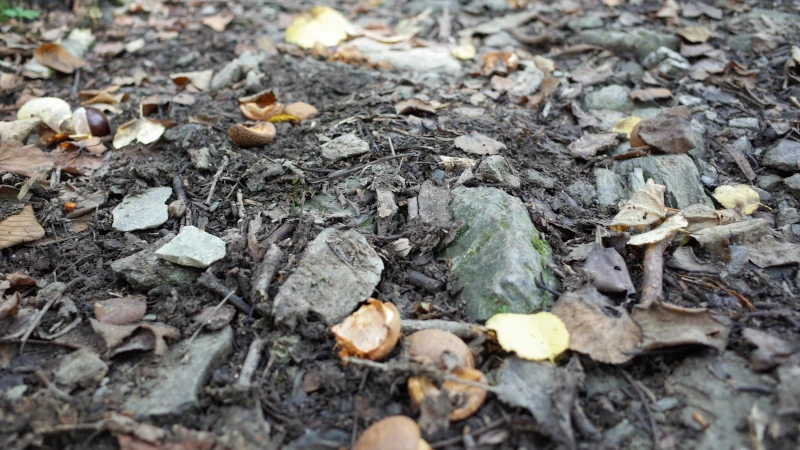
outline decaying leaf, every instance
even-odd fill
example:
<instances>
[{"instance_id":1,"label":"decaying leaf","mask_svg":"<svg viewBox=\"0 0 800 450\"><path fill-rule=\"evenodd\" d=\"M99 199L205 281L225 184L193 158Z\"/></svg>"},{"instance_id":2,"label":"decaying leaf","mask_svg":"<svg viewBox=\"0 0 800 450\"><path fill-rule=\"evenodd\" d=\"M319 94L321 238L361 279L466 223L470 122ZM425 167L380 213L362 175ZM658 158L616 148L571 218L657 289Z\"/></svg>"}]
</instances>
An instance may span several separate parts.
<instances>
[{"instance_id":1,"label":"decaying leaf","mask_svg":"<svg viewBox=\"0 0 800 450\"><path fill-rule=\"evenodd\" d=\"M82 141L61 143L51 154L54 159L55 167L59 167L63 172L78 175L90 175L96 170L103 166L104 162L103 158L98 155L105 151L105 146L100 142L100 138L93 138Z\"/></svg>"},{"instance_id":2,"label":"decaying leaf","mask_svg":"<svg viewBox=\"0 0 800 450\"><path fill-rule=\"evenodd\" d=\"M730 328L722 317L717 317L709 310L704 308L692 309L656 301L651 303L646 309L639 305L634 308L632 315L634 321L642 328L642 339L640 350L646 352L670 347L690 345L701 345L711 347L721 351L725 349Z\"/></svg>"},{"instance_id":3,"label":"decaying leaf","mask_svg":"<svg viewBox=\"0 0 800 450\"><path fill-rule=\"evenodd\" d=\"M742 246L746 249L748 258L752 263L761 268L791 264L796 264L800 263L800 244L785 242L771 235L765 235L759 240L755 242L746 243Z\"/></svg>"},{"instance_id":4,"label":"decaying leaf","mask_svg":"<svg viewBox=\"0 0 800 450\"><path fill-rule=\"evenodd\" d=\"M234 307L230 305L223 305L222 307L210 306L205 308L191 319L196 323L201 324L208 330L213 331L221 330L226 327L233 319L235 317L236 311Z\"/></svg>"},{"instance_id":5,"label":"decaying leaf","mask_svg":"<svg viewBox=\"0 0 800 450\"><path fill-rule=\"evenodd\" d=\"M146 312L146 296L140 295L129 296L100 301L94 303L94 314L96 319L103 323L117 325L126 325L140 321Z\"/></svg>"},{"instance_id":6,"label":"decaying leaf","mask_svg":"<svg viewBox=\"0 0 800 450\"><path fill-rule=\"evenodd\" d=\"M234 15L230 11L225 10L214 15L202 19L202 23L217 32L223 32L226 28L229 23L234 19Z\"/></svg>"},{"instance_id":7,"label":"decaying leaf","mask_svg":"<svg viewBox=\"0 0 800 450\"><path fill-rule=\"evenodd\" d=\"M21 243L31 242L39 239L45 236L45 230L39 223L35 216L32 205L26 204L20 212L8 217L0 223L0 249L8 248Z\"/></svg>"},{"instance_id":8,"label":"decaying leaf","mask_svg":"<svg viewBox=\"0 0 800 450\"><path fill-rule=\"evenodd\" d=\"M25 103L19 110L17 114L17 120L23 120L33 118L38 118L46 125L56 132L68 132L70 127L69 122L72 116L72 110L68 103L59 98L53 97L42 97L32 99Z\"/></svg>"},{"instance_id":9,"label":"decaying leaf","mask_svg":"<svg viewBox=\"0 0 800 450\"><path fill-rule=\"evenodd\" d=\"M693 233L702 229L720 225L724 225L743 220L743 217L740 211L730 209L720 210L716 210L704 204L693 204L682 209L681 212L687 220L689 224L686 228L686 230Z\"/></svg>"},{"instance_id":10,"label":"decaying leaf","mask_svg":"<svg viewBox=\"0 0 800 450\"><path fill-rule=\"evenodd\" d=\"M606 293L623 293L630 295L635 294L635 289L624 260L614 248L604 248L596 243L587 256L584 266L584 269L591 278L592 284L600 291Z\"/></svg>"},{"instance_id":11,"label":"decaying leaf","mask_svg":"<svg viewBox=\"0 0 800 450\"><path fill-rule=\"evenodd\" d=\"M519 314L503 313L494 315L486 323L486 327L496 333L498 342L503 349L510 352L515 352L519 357L534 361L552 360L566 350L569 345L569 333L563 322L556 315L546 312L542 312L535 314Z\"/></svg>"},{"instance_id":12,"label":"decaying leaf","mask_svg":"<svg viewBox=\"0 0 800 450\"><path fill-rule=\"evenodd\" d=\"M516 70L519 64L519 58L514 52L489 52L484 57L483 75L488 77L494 75L506 76Z\"/></svg>"},{"instance_id":13,"label":"decaying leaf","mask_svg":"<svg viewBox=\"0 0 800 450\"><path fill-rule=\"evenodd\" d=\"M643 102L648 102L658 100L664 100L672 98L672 94L669 89L663 88L646 88L629 92L629 97L633 100Z\"/></svg>"},{"instance_id":14,"label":"decaying leaf","mask_svg":"<svg viewBox=\"0 0 800 450\"><path fill-rule=\"evenodd\" d=\"M205 91L209 89L213 75L213 70L209 69L209 70L191 72L175 73L170 75L171 80L178 86L183 87L190 84L200 91Z\"/></svg>"},{"instance_id":15,"label":"decaying leaf","mask_svg":"<svg viewBox=\"0 0 800 450\"><path fill-rule=\"evenodd\" d=\"M436 110L434 107L416 98L412 98L397 103L395 106L396 114L401 115L406 115L411 114L418 115L435 114Z\"/></svg>"},{"instance_id":16,"label":"decaying leaf","mask_svg":"<svg viewBox=\"0 0 800 450\"><path fill-rule=\"evenodd\" d=\"M610 228L615 231L624 231L630 227L641 229L666 217L666 208L664 198L664 194L666 191L666 186L656 184L652 179L648 179L646 185L635 193L627 203L613 219Z\"/></svg>"},{"instance_id":17,"label":"decaying leaf","mask_svg":"<svg viewBox=\"0 0 800 450\"><path fill-rule=\"evenodd\" d=\"M119 127L112 141L113 145L117 150L136 142L145 145L155 142L163 135L166 129L160 122L141 117L133 120L124 124Z\"/></svg>"},{"instance_id":18,"label":"decaying leaf","mask_svg":"<svg viewBox=\"0 0 800 450\"><path fill-rule=\"evenodd\" d=\"M32 119L19 120L0 122L0 142L13 141L25 142L32 132L41 122L40 118L30 118Z\"/></svg>"},{"instance_id":19,"label":"decaying leaf","mask_svg":"<svg viewBox=\"0 0 800 450\"><path fill-rule=\"evenodd\" d=\"M696 147L691 126L692 117L688 108L684 106L678 106L669 109L656 117L642 120L634 129L631 134L631 146L636 147L641 145L633 145L639 140L652 147L669 154L680 154L688 152Z\"/></svg>"},{"instance_id":20,"label":"decaying leaf","mask_svg":"<svg viewBox=\"0 0 800 450\"><path fill-rule=\"evenodd\" d=\"M331 330L336 338L337 345L341 347L339 354L342 358L353 356L374 360L382 359L393 350L400 336L400 315L393 304L375 299L369 299L367 304L348 317L341 323L333 326Z\"/></svg>"},{"instance_id":21,"label":"decaying leaf","mask_svg":"<svg viewBox=\"0 0 800 450\"><path fill-rule=\"evenodd\" d=\"M562 294L550 311L562 320L569 332L569 349L586 354L596 361L613 364L621 364L633 358L632 353L636 351L641 338L641 329L630 317L624 307L615 306L609 299L601 294L592 285L586 285L575 291Z\"/></svg>"},{"instance_id":22,"label":"decaying leaf","mask_svg":"<svg viewBox=\"0 0 800 450\"><path fill-rule=\"evenodd\" d=\"M42 43L34 51L34 58L42 65L63 73L72 74L75 70L86 66L86 62L70 53L66 48L59 44L53 43Z\"/></svg>"},{"instance_id":23,"label":"decaying leaf","mask_svg":"<svg viewBox=\"0 0 800 450\"><path fill-rule=\"evenodd\" d=\"M642 118L635 116L631 116L620 119L614 126L611 132L618 133L624 133L629 140L632 132L638 123L642 121Z\"/></svg>"},{"instance_id":24,"label":"decaying leaf","mask_svg":"<svg viewBox=\"0 0 800 450\"><path fill-rule=\"evenodd\" d=\"M677 31L677 34L692 43L703 43L707 41L711 36L711 31L704 26L700 25L696 25L683 28Z\"/></svg>"},{"instance_id":25,"label":"decaying leaf","mask_svg":"<svg viewBox=\"0 0 800 450\"><path fill-rule=\"evenodd\" d=\"M0 145L0 171L4 171L28 176L32 176L48 172L54 166L54 159L52 155L44 152L34 145L23 145L19 142L15 141L3 141Z\"/></svg>"},{"instance_id":26,"label":"decaying leaf","mask_svg":"<svg viewBox=\"0 0 800 450\"><path fill-rule=\"evenodd\" d=\"M317 6L312 9L311 14L305 14L295 19L286 29L285 38L287 43L295 44L304 49L311 49L317 41L328 47L336 46L350 35L358 35L356 27L352 24L339 12L329 7Z\"/></svg>"},{"instance_id":27,"label":"decaying leaf","mask_svg":"<svg viewBox=\"0 0 800 450\"><path fill-rule=\"evenodd\" d=\"M800 351L800 344L792 343L768 333L757 329L749 328L745 328L742 332L742 336L758 348L750 354L750 360L755 370L768 370L782 363L792 355Z\"/></svg>"},{"instance_id":28,"label":"decaying leaf","mask_svg":"<svg viewBox=\"0 0 800 450\"><path fill-rule=\"evenodd\" d=\"M174 339L180 336L179 330L169 325L158 323L142 323L130 325L116 325L101 322L95 319L90 319L91 326L96 333L102 337L111 356L127 351L136 350L153 350L154 354L161 356L167 353L168 347L165 339Z\"/></svg>"},{"instance_id":29,"label":"decaying leaf","mask_svg":"<svg viewBox=\"0 0 800 450\"><path fill-rule=\"evenodd\" d=\"M251 120L262 121L268 121L271 117L282 114L284 110L284 104L276 101L278 100L272 91L264 91L257 94L240 98L238 100L240 110L243 116Z\"/></svg>"},{"instance_id":30,"label":"decaying leaf","mask_svg":"<svg viewBox=\"0 0 800 450\"><path fill-rule=\"evenodd\" d=\"M506 146L502 143L474 131L468 134L457 137L454 141L454 145L458 148L468 153L480 155L498 155L501 150L505 150Z\"/></svg>"},{"instance_id":31,"label":"decaying leaf","mask_svg":"<svg viewBox=\"0 0 800 450\"><path fill-rule=\"evenodd\" d=\"M628 242L629 245L639 246L659 242L665 239L671 238L677 231L685 229L688 224L688 222L682 213L677 213L669 218L656 228L650 231L632 236Z\"/></svg>"},{"instance_id":32,"label":"decaying leaf","mask_svg":"<svg viewBox=\"0 0 800 450\"><path fill-rule=\"evenodd\" d=\"M754 244L758 242L771 231L771 227L770 223L763 219L755 219L751 220L743 221L718 226L705 228L692 233L690 236L699 242L703 249L725 261L730 261L730 250L729 246L732 244L737 245Z\"/></svg>"},{"instance_id":33,"label":"decaying leaf","mask_svg":"<svg viewBox=\"0 0 800 450\"><path fill-rule=\"evenodd\" d=\"M580 139L569 144L568 149L572 155L585 159L590 159L596 156L597 152L608 150L614 148L618 143L619 139L617 133L585 133Z\"/></svg>"},{"instance_id":34,"label":"decaying leaf","mask_svg":"<svg viewBox=\"0 0 800 450\"><path fill-rule=\"evenodd\" d=\"M760 203L760 198L758 193L750 187L746 185L741 184L739 185L726 185L717 187L714 192L713 197L722 205L727 208L734 208L740 210L742 214L747 215L751 214L756 211Z\"/></svg>"}]
</instances>

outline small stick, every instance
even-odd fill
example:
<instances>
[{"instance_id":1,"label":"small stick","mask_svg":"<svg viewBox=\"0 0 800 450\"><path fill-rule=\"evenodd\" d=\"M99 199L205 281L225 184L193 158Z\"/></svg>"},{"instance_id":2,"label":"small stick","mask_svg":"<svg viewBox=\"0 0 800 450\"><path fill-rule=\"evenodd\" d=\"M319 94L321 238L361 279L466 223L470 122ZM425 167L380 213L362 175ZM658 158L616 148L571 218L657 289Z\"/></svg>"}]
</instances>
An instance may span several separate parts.
<instances>
[{"instance_id":1,"label":"small stick","mask_svg":"<svg viewBox=\"0 0 800 450\"><path fill-rule=\"evenodd\" d=\"M251 285L250 298L253 303L261 303L267 301L269 288L284 258L284 253L276 244L271 244L267 250L262 261L255 270Z\"/></svg>"},{"instance_id":2,"label":"small stick","mask_svg":"<svg viewBox=\"0 0 800 450\"><path fill-rule=\"evenodd\" d=\"M266 246L282 241L290 236L294 231L296 227L296 222L286 222L281 225L274 231L265 239L264 244Z\"/></svg>"},{"instance_id":3,"label":"small stick","mask_svg":"<svg viewBox=\"0 0 800 450\"><path fill-rule=\"evenodd\" d=\"M660 301L663 293L664 256L664 252L672 241L672 237L670 236L655 243L648 244L646 247L643 260L643 279L639 306L646 309L655 301Z\"/></svg>"},{"instance_id":4,"label":"small stick","mask_svg":"<svg viewBox=\"0 0 800 450\"><path fill-rule=\"evenodd\" d=\"M653 446L654 450L660 448L657 425L650 409L650 405L646 396L638 385L626 371L621 370L622 375L633 388L642 404L647 416L652 436Z\"/></svg>"},{"instance_id":5,"label":"small stick","mask_svg":"<svg viewBox=\"0 0 800 450\"><path fill-rule=\"evenodd\" d=\"M214 275L209 272L204 272L198 280L199 284L204 287L219 295L225 296L226 300L230 297L230 302L238 309L245 314L250 315L252 311L252 307L243 299L236 295L217 279Z\"/></svg>"},{"instance_id":6,"label":"small stick","mask_svg":"<svg viewBox=\"0 0 800 450\"><path fill-rule=\"evenodd\" d=\"M229 299L233 294L231 290L214 309L209 315L209 320L214 317L214 316ZM205 326L208 321L200 323L200 325L190 338L187 344L187 347L190 347L192 343L202 330ZM187 348L186 352L189 352L190 348Z\"/></svg>"},{"instance_id":7,"label":"small stick","mask_svg":"<svg viewBox=\"0 0 800 450\"><path fill-rule=\"evenodd\" d=\"M330 174L325 177L309 181L309 184L317 184L354 173L366 168L371 165L399 158L418 156L416 153L403 153L405 154L400 154L383 157L376 160L347 169L338 170Z\"/></svg>"},{"instance_id":8,"label":"small stick","mask_svg":"<svg viewBox=\"0 0 800 450\"><path fill-rule=\"evenodd\" d=\"M212 179L211 185L208 196L205 202L206 206L210 204L214 193L216 188L217 183L222 174L227 167L229 160L226 154L222 160L221 164Z\"/></svg>"},{"instance_id":9,"label":"small stick","mask_svg":"<svg viewBox=\"0 0 800 450\"><path fill-rule=\"evenodd\" d=\"M237 383L239 386L248 387L251 385L253 376L261 359L264 348L268 342L268 339L264 338L257 338L251 343Z\"/></svg>"},{"instance_id":10,"label":"small stick","mask_svg":"<svg viewBox=\"0 0 800 450\"><path fill-rule=\"evenodd\" d=\"M432 320L401 320L401 331L405 334L411 333L422 330L433 329L450 332L463 339L473 339L481 336L486 333L486 328L482 326L468 323L434 319Z\"/></svg>"}]
</instances>

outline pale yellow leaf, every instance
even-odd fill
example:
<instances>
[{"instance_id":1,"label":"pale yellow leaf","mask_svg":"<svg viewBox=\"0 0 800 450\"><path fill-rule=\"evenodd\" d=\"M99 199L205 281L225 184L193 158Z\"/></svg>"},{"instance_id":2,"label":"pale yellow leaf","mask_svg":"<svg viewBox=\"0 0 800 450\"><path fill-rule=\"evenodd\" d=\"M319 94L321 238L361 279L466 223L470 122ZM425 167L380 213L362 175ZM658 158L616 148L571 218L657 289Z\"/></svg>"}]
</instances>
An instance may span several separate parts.
<instances>
[{"instance_id":1,"label":"pale yellow leaf","mask_svg":"<svg viewBox=\"0 0 800 450\"><path fill-rule=\"evenodd\" d=\"M622 230L632 227L642 228L653 223L666 216L666 211L664 199L664 194L667 188L663 185L655 184L653 180L649 179L644 187L636 192L628 202L613 219L610 227L613 229Z\"/></svg>"},{"instance_id":2,"label":"pale yellow leaf","mask_svg":"<svg viewBox=\"0 0 800 450\"><path fill-rule=\"evenodd\" d=\"M517 314L503 313L494 315L486 323L486 327L496 333L498 342L503 349L510 352L514 352L521 358L536 361L552 360L557 356L566 351L569 345L569 333L564 323L556 316L548 312L542 312L535 314Z\"/></svg>"},{"instance_id":3,"label":"pale yellow leaf","mask_svg":"<svg viewBox=\"0 0 800 450\"><path fill-rule=\"evenodd\" d=\"M715 189L713 196L720 204L727 208L738 208L743 214L747 215L751 214L757 210L760 200L758 193L747 185L730 185L720 186Z\"/></svg>"},{"instance_id":4,"label":"pale yellow leaf","mask_svg":"<svg viewBox=\"0 0 800 450\"><path fill-rule=\"evenodd\" d=\"M633 129L643 119L637 116L630 116L628 117L624 117L617 122L613 127L612 132L617 133L624 133L629 140Z\"/></svg>"},{"instance_id":5,"label":"pale yellow leaf","mask_svg":"<svg viewBox=\"0 0 800 450\"><path fill-rule=\"evenodd\" d=\"M295 44L304 49L311 49L317 41L327 47L336 46L350 35L357 34L355 26L351 23L339 12L329 7L317 6L312 9L311 13L299 17L292 22L286 30L285 42Z\"/></svg>"},{"instance_id":6,"label":"pale yellow leaf","mask_svg":"<svg viewBox=\"0 0 800 450\"><path fill-rule=\"evenodd\" d=\"M136 141L142 144L149 144L155 142L162 136L165 131L165 127L159 122L144 118L139 118L122 125L118 129L113 140L113 144L116 149L122 148Z\"/></svg>"},{"instance_id":7,"label":"pale yellow leaf","mask_svg":"<svg viewBox=\"0 0 800 450\"><path fill-rule=\"evenodd\" d=\"M636 246L649 244L659 242L670 237L675 234L678 230L683 229L688 226L688 222L682 213L678 213L667 220L658 227L648 232L636 235L630 238L627 244Z\"/></svg>"}]
</instances>

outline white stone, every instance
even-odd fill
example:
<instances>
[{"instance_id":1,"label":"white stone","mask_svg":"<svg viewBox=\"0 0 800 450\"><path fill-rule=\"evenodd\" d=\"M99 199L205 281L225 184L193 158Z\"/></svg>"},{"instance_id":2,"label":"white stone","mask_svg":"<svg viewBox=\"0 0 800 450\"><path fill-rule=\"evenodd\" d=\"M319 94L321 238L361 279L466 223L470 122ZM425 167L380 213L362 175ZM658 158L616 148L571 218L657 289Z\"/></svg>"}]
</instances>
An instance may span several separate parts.
<instances>
[{"instance_id":1,"label":"white stone","mask_svg":"<svg viewBox=\"0 0 800 450\"><path fill-rule=\"evenodd\" d=\"M156 227L161 225L167 221L169 217L168 212L168 207L165 203L173 193L171 187L160 187L148 189L138 194L131 195L125 198L112 212L113 218L113 228L119 231L130 231L147 229Z\"/></svg>"},{"instance_id":2,"label":"white stone","mask_svg":"<svg viewBox=\"0 0 800 450\"><path fill-rule=\"evenodd\" d=\"M156 256L173 263L185 266L201 268L205 268L226 256L226 246L223 240L193 226L185 226L176 237L155 252Z\"/></svg>"},{"instance_id":3,"label":"white stone","mask_svg":"<svg viewBox=\"0 0 800 450\"><path fill-rule=\"evenodd\" d=\"M335 161L369 152L369 144L352 133L349 133L336 138L322 146L321 154L324 159L331 161Z\"/></svg>"}]
</instances>

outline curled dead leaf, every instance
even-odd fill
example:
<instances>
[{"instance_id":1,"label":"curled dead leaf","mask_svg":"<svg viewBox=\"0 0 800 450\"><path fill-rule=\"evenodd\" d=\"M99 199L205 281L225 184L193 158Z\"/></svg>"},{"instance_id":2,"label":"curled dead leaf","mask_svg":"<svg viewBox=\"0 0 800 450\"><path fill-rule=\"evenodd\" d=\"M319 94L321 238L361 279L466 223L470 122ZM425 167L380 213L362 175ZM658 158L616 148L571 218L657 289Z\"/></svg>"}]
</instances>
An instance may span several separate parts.
<instances>
[{"instance_id":1,"label":"curled dead leaf","mask_svg":"<svg viewBox=\"0 0 800 450\"><path fill-rule=\"evenodd\" d=\"M140 321L146 312L146 296L140 295L129 296L100 301L94 303L94 314L96 319L103 323L117 325L126 325Z\"/></svg>"},{"instance_id":2,"label":"curled dead leaf","mask_svg":"<svg viewBox=\"0 0 800 450\"><path fill-rule=\"evenodd\" d=\"M497 75L506 76L516 70L519 64L519 58L514 52L489 52L484 57L483 75L487 77L495 74Z\"/></svg>"},{"instance_id":3,"label":"curled dead leaf","mask_svg":"<svg viewBox=\"0 0 800 450\"><path fill-rule=\"evenodd\" d=\"M711 347L721 351L725 349L730 328L722 316L715 316L710 310L702 308L695 309L685 308L663 302L652 302L648 307L636 306L633 311L632 318L642 328L642 341L640 345L641 351L651 351L664 348L687 345L701 345Z\"/></svg>"},{"instance_id":4,"label":"curled dead leaf","mask_svg":"<svg viewBox=\"0 0 800 450\"><path fill-rule=\"evenodd\" d=\"M395 106L396 115L406 115L410 114L419 115L435 114L436 110L434 107L416 98L411 98L411 99L399 102Z\"/></svg>"},{"instance_id":5,"label":"curled dead leaf","mask_svg":"<svg viewBox=\"0 0 800 450\"><path fill-rule=\"evenodd\" d=\"M45 230L39 223L35 216L32 205L26 204L20 212L8 217L0 223L0 249L8 248L21 243L31 242L40 239L45 236Z\"/></svg>"},{"instance_id":6,"label":"curled dead leaf","mask_svg":"<svg viewBox=\"0 0 800 450\"><path fill-rule=\"evenodd\" d=\"M180 336L178 329L162 323L143 323L128 325L116 325L101 322L95 319L90 319L91 326L96 333L102 337L111 356L127 351L136 350L153 350L154 354L161 356L167 353L168 347L165 339L174 339Z\"/></svg>"},{"instance_id":7,"label":"curled dead leaf","mask_svg":"<svg viewBox=\"0 0 800 450\"><path fill-rule=\"evenodd\" d=\"M655 117L642 120L633 131L631 138L631 146L634 147L634 134L645 144L664 152L672 154L682 154L694 149L696 145L691 125L692 116L688 108L683 105L671 108Z\"/></svg>"},{"instance_id":8,"label":"curled dead leaf","mask_svg":"<svg viewBox=\"0 0 800 450\"><path fill-rule=\"evenodd\" d=\"M629 97L633 100L641 102L648 102L658 100L665 100L673 97L671 91L665 88L646 88L644 89L636 90L629 92Z\"/></svg>"},{"instance_id":9,"label":"curled dead leaf","mask_svg":"<svg viewBox=\"0 0 800 450\"><path fill-rule=\"evenodd\" d=\"M170 77L174 84L180 87L184 87L188 84L190 84L197 89L201 91L205 91L209 89L213 75L213 70L209 69L210 70L179 73L171 74Z\"/></svg>"},{"instance_id":10,"label":"curled dead leaf","mask_svg":"<svg viewBox=\"0 0 800 450\"><path fill-rule=\"evenodd\" d=\"M666 186L657 184L649 178L644 188L637 190L627 203L613 219L610 228L616 231L624 231L630 227L641 229L666 217L666 208L664 198L664 194L666 191Z\"/></svg>"},{"instance_id":11,"label":"curled dead leaf","mask_svg":"<svg viewBox=\"0 0 800 450\"><path fill-rule=\"evenodd\" d=\"M396 345L400 335L400 317L395 305L372 298L367 300L368 303L346 318L343 322L332 327L332 331L336 339L337 344L341 349L338 355L343 358L351 356L373 360L381 359L390 353Z\"/></svg>"},{"instance_id":12,"label":"curled dead leaf","mask_svg":"<svg viewBox=\"0 0 800 450\"><path fill-rule=\"evenodd\" d=\"M42 65L63 73L70 74L78 69L87 66L86 62L70 53L66 48L59 44L53 43L45 43L39 45L34 51L34 58Z\"/></svg>"},{"instance_id":13,"label":"curled dead leaf","mask_svg":"<svg viewBox=\"0 0 800 450\"><path fill-rule=\"evenodd\" d=\"M5 171L27 176L41 175L49 171L54 166L54 159L52 155L44 152L34 145L23 145L19 142L15 141L3 141L0 145L0 171Z\"/></svg>"},{"instance_id":14,"label":"curled dead leaf","mask_svg":"<svg viewBox=\"0 0 800 450\"><path fill-rule=\"evenodd\" d=\"M157 141L164 133L167 128L159 122L143 117L131 121L124 124L119 127L112 141L113 145L116 149L122 148L134 142L138 142L144 145L150 144Z\"/></svg>"}]
</instances>

